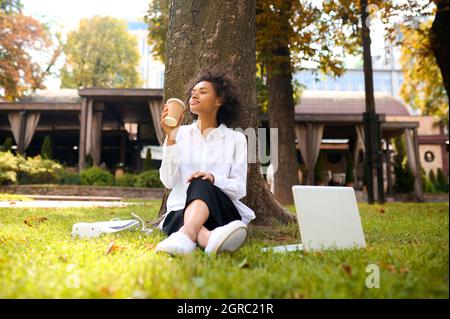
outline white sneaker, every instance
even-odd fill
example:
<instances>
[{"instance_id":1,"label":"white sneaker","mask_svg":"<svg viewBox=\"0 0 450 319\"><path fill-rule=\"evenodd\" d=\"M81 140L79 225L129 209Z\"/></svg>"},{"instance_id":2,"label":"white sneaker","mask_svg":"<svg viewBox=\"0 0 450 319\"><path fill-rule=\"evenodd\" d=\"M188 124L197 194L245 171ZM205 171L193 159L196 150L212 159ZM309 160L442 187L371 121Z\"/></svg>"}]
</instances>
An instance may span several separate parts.
<instances>
[{"instance_id":1,"label":"white sneaker","mask_svg":"<svg viewBox=\"0 0 450 319\"><path fill-rule=\"evenodd\" d=\"M205 249L205 253L210 254L217 253L223 251L234 251L241 247L245 240L247 236L247 227L241 220L237 220L223 226L218 227L211 232L207 245Z\"/></svg>"},{"instance_id":2,"label":"white sneaker","mask_svg":"<svg viewBox=\"0 0 450 319\"><path fill-rule=\"evenodd\" d=\"M173 233L167 238L157 244L155 251L158 252L164 252L172 254L188 254L193 252L196 248L197 244L190 239L187 235L180 231Z\"/></svg>"}]
</instances>

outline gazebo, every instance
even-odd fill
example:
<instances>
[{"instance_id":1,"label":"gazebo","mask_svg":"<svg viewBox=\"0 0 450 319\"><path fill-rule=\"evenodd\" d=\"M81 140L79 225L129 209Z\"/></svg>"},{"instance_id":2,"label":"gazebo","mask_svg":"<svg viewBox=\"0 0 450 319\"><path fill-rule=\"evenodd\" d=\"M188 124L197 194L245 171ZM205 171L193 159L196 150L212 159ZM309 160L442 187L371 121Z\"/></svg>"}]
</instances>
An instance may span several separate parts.
<instances>
[{"instance_id":1,"label":"gazebo","mask_svg":"<svg viewBox=\"0 0 450 319\"><path fill-rule=\"evenodd\" d=\"M0 102L0 139L12 134L21 153L30 150L30 153L38 154L44 135L52 136L56 145L56 157L81 170L86 166L85 160L87 155L91 156L94 164L108 162L111 167L120 163L139 171L141 167L141 152L143 145L162 145L163 136L159 121L162 109L162 89L111 89L89 88L76 90L61 90L55 93L44 91L16 102ZM325 140L344 140L349 141L341 146L352 154L356 172L361 172L362 154L364 154L364 135L362 115L365 109L364 93L340 92L319 92L305 91L299 104L295 106L295 124L296 142L307 172L307 184L314 184L314 169L321 150L326 149ZM392 188L391 139L405 134L408 160L409 166L415 177L415 193L420 201L423 196L420 172L417 129L419 125L400 101L391 96L375 94L376 111L380 115L382 139L384 143L383 161L388 190ZM267 115L261 114L259 119L262 126L267 126Z\"/></svg>"},{"instance_id":2,"label":"gazebo","mask_svg":"<svg viewBox=\"0 0 450 319\"><path fill-rule=\"evenodd\" d=\"M356 92L344 92L304 91L300 102L295 107L295 128L296 140L307 174L306 184L314 185L314 176L313 172L321 149L326 149L325 140L342 140L347 141L346 149L352 154L355 165L355 171L362 171L362 155L365 150L364 140L363 113L365 109L365 100L364 93ZM399 100L389 95L375 94L376 113L380 115L381 127L381 135L384 146L383 157L384 174L387 181L387 190L392 189L392 185L391 148L391 140L397 136L405 135L408 160L409 166L415 177L415 193L419 201L423 199L423 188L420 176L420 172L417 129L419 125L417 121L404 120L411 116L405 106ZM260 121L267 124L267 115L260 115Z\"/></svg>"},{"instance_id":3,"label":"gazebo","mask_svg":"<svg viewBox=\"0 0 450 319\"><path fill-rule=\"evenodd\" d=\"M104 157L111 163L122 163L129 162L138 170L140 145L144 142L156 145L162 143L162 131L154 128L155 123L159 129L159 119L161 114L162 89L109 89L91 88L75 90L67 89L54 92L44 91L22 99L17 102L0 102L0 131L5 136L11 131L20 153L24 153L31 147L30 153L38 153L39 143L31 144L33 139L43 140L43 135L51 135L55 141L58 157L78 166L79 171L84 168L86 155L90 155L94 164L99 165Z\"/></svg>"}]
</instances>

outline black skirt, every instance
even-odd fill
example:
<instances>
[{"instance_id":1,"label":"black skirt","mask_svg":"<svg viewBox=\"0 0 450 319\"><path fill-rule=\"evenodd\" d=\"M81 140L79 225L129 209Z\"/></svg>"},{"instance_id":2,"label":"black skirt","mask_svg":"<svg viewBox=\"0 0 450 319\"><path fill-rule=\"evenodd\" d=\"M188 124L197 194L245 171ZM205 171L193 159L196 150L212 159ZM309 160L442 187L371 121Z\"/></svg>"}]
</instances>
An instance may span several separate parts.
<instances>
[{"instance_id":1,"label":"black skirt","mask_svg":"<svg viewBox=\"0 0 450 319\"><path fill-rule=\"evenodd\" d=\"M235 206L228 196L219 188L207 180L203 180L201 176L192 180L188 186L185 207L179 210L169 212L163 223L162 231L168 235L179 230L184 225L184 212L189 203L196 199L200 199L204 201L208 207L209 211L209 216L204 225L208 230L212 230L216 228L227 224L235 220L241 220L242 218Z\"/></svg>"}]
</instances>

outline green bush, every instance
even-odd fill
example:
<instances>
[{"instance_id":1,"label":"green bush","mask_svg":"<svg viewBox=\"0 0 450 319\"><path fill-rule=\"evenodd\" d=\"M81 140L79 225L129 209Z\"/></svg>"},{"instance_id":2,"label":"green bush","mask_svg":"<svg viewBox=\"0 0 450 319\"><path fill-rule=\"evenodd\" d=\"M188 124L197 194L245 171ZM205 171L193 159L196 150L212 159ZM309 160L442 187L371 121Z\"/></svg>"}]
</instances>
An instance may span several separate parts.
<instances>
[{"instance_id":1,"label":"green bush","mask_svg":"<svg viewBox=\"0 0 450 319\"><path fill-rule=\"evenodd\" d=\"M432 168L429 173L429 180L434 186L436 183L436 177L434 172Z\"/></svg>"},{"instance_id":2,"label":"green bush","mask_svg":"<svg viewBox=\"0 0 450 319\"><path fill-rule=\"evenodd\" d=\"M2 146L0 148L0 152L6 152L10 151L13 144L13 139L11 137L7 137L4 142Z\"/></svg>"},{"instance_id":3,"label":"green bush","mask_svg":"<svg viewBox=\"0 0 450 319\"><path fill-rule=\"evenodd\" d=\"M133 187L136 183L138 178L136 175L129 173L125 173L125 174L117 178L116 179L116 186L127 187Z\"/></svg>"},{"instance_id":4,"label":"green bush","mask_svg":"<svg viewBox=\"0 0 450 319\"><path fill-rule=\"evenodd\" d=\"M434 191L434 187L433 183L431 183L430 179L427 175L424 169L422 167L420 168L422 180L424 192L431 193L435 192ZM430 172L432 172L431 170Z\"/></svg>"},{"instance_id":5,"label":"green bush","mask_svg":"<svg viewBox=\"0 0 450 319\"><path fill-rule=\"evenodd\" d=\"M160 180L159 171L157 170L148 170L138 175L137 180L135 184L136 187L148 187L153 188L158 187L164 187Z\"/></svg>"},{"instance_id":6,"label":"green bush","mask_svg":"<svg viewBox=\"0 0 450 319\"><path fill-rule=\"evenodd\" d=\"M0 185L8 184L12 184L16 182L17 180L18 162L17 157L13 155L10 151L6 152L0 152Z\"/></svg>"},{"instance_id":7,"label":"green bush","mask_svg":"<svg viewBox=\"0 0 450 319\"><path fill-rule=\"evenodd\" d=\"M54 161L47 159L42 159L40 155L33 157L29 157L25 160L24 158L20 156L18 158L19 174L19 183L24 184L55 184L60 183L61 179L61 174L63 171L63 167L58 163Z\"/></svg>"},{"instance_id":8,"label":"green bush","mask_svg":"<svg viewBox=\"0 0 450 319\"><path fill-rule=\"evenodd\" d=\"M41 150L41 157L44 159L52 159L53 157L52 144L50 136L46 136L44 139L43 144Z\"/></svg>"},{"instance_id":9,"label":"green bush","mask_svg":"<svg viewBox=\"0 0 450 319\"><path fill-rule=\"evenodd\" d=\"M405 193L412 192L414 189L414 184L415 178L408 166L406 155L406 150L405 143L402 137L394 138L394 145L397 153L394 157L394 165L393 165L395 176L395 188L396 192Z\"/></svg>"},{"instance_id":10,"label":"green bush","mask_svg":"<svg viewBox=\"0 0 450 319\"><path fill-rule=\"evenodd\" d=\"M319 157L314 168L314 173L313 171L314 177L315 185L320 184L324 182L323 172L324 173L322 158L321 154L319 154Z\"/></svg>"},{"instance_id":11,"label":"green bush","mask_svg":"<svg viewBox=\"0 0 450 319\"><path fill-rule=\"evenodd\" d=\"M94 166L83 170L82 171L80 175L81 183L82 185L103 186L113 186L115 181L114 180L114 175L112 174L108 171L104 169L100 168L96 166Z\"/></svg>"},{"instance_id":12,"label":"green bush","mask_svg":"<svg viewBox=\"0 0 450 319\"><path fill-rule=\"evenodd\" d=\"M435 186L436 190L440 191L441 192L447 192L449 191L449 187L447 179L442 169L440 167L437 171L436 184Z\"/></svg>"},{"instance_id":13,"label":"green bush","mask_svg":"<svg viewBox=\"0 0 450 319\"><path fill-rule=\"evenodd\" d=\"M347 157L347 163L346 170L345 181L346 185L351 184L349 183L354 183L354 166L353 157L350 153Z\"/></svg>"},{"instance_id":14,"label":"green bush","mask_svg":"<svg viewBox=\"0 0 450 319\"><path fill-rule=\"evenodd\" d=\"M151 155L151 153L150 149L147 149L146 157L144 163L144 168L143 166L144 171L146 171L154 169L153 166Z\"/></svg>"},{"instance_id":15,"label":"green bush","mask_svg":"<svg viewBox=\"0 0 450 319\"><path fill-rule=\"evenodd\" d=\"M70 185L81 185L81 179L80 174L73 172L71 172L63 171L60 176L61 176L61 184Z\"/></svg>"}]
</instances>

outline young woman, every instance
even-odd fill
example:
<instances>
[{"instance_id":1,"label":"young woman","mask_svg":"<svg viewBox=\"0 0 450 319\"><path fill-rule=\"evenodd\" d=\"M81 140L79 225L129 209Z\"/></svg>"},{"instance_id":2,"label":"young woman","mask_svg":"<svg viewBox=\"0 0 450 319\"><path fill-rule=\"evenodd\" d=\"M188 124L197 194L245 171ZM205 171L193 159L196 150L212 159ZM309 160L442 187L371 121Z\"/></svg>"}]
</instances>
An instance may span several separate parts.
<instances>
[{"instance_id":1,"label":"young woman","mask_svg":"<svg viewBox=\"0 0 450 319\"><path fill-rule=\"evenodd\" d=\"M179 125L173 128L165 125L164 119L167 114L167 108L165 104L161 118L161 126L168 137L163 144L163 157L160 169L160 179L167 188L172 189L167 201L167 212L159 226L169 237L158 244L155 250L176 254L188 254L194 251L198 245L203 248L207 254L237 250L245 241L247 234L247 225L255 216L254 212L240 201L246 194L247 162L247 141L245 135L228 127L231 123L240 105L237 97L236 86L230 78L223 74L203 71L192 83L187 93L189 106L194 122L189 125ZM182 114L179 123L183 120L184 114Z\"/></svg>"}]
</instances>

